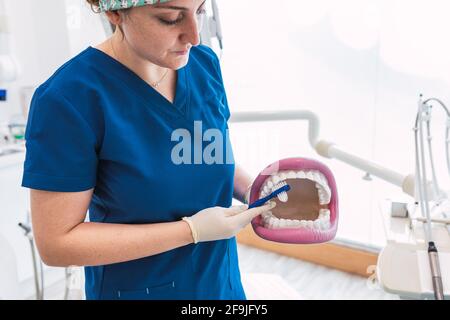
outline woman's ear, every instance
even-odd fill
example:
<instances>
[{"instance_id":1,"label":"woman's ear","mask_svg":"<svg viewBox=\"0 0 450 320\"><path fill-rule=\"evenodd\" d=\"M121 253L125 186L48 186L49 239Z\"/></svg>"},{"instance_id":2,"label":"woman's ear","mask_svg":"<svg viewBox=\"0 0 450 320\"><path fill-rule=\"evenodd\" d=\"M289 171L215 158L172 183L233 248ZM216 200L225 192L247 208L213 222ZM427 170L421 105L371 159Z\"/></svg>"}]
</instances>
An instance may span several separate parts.
<instances>
[{"instance_id":1,"label":"woman's ear","mask_svg":"<svg viewBox=\"0 0 450 320\"><path fill-rule=\"evenodd\" d=\"M120 25L122 22L122 17L119 13L118 11L108 11L105 13L107 17L111 24L112 24L116 26Z\"/></svg>"}]
</instances>

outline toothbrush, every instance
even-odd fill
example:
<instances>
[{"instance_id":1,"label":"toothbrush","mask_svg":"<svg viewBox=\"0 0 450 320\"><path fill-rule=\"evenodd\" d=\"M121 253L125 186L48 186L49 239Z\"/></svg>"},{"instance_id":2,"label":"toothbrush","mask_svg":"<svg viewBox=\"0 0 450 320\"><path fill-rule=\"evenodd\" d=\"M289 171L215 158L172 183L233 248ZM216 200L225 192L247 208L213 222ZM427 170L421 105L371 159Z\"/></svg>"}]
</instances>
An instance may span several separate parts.
<instances>
[{"instance_id":1,"label":"toothbrush","mask_svg":"<svg viewBox=\"0 0 450 320\"><path fill-rule=\"evenodd\" d=\"M287 202L288 198L287 193L290 189L290 187L284 180L276 185L274 189L277 189L267 196L256 201L249 205L248 209L261 206L263 205L269 200L277 196L279 200L283 202Z\"/></svg>"}]
</instances>

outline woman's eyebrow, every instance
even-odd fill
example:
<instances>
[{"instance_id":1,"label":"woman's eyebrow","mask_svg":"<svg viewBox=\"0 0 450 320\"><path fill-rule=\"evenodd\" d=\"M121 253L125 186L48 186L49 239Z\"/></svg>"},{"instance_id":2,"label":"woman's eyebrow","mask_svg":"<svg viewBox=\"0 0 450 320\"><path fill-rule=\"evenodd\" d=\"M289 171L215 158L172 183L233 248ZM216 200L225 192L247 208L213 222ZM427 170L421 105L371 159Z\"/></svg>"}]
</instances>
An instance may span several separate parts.
<instances>
[{"instance_id":1,"label":"woman's eyebrow","mask_svg":"<svg viewBox=\"0 0 450 320\"><path fill-rule=\"evenodd\" d=\"M160 4L156 4L152 7L159 9L168 9L175 10L188 11L189 9L189 8L177 6L168 5ZM200 7L201 7L205 4L206 0L199 6Z\"/></svg>"}]
</instances>

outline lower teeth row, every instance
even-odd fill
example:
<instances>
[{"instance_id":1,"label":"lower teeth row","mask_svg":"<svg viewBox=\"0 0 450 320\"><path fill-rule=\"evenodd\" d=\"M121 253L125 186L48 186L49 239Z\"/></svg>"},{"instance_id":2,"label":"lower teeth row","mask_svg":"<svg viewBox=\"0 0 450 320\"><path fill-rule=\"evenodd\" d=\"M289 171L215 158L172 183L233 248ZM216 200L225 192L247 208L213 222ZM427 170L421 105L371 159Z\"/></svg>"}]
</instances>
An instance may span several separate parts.
<instances>
[{"instance_id":1,"label":"lower teeth row","mask_svg":"<svg viewBox=\"0 0 450 320\"><path fill-rule=\"evenodd\" d=\"M266 228L272 229L291 228L306 228L320 230L325 230L329 229L330 225L330 209L320 209L319 213L319 217L315 220L304 220L288 219L278 218L273 215L271 211L262 214L265 229Z\"/></svg>"}]
</instances>

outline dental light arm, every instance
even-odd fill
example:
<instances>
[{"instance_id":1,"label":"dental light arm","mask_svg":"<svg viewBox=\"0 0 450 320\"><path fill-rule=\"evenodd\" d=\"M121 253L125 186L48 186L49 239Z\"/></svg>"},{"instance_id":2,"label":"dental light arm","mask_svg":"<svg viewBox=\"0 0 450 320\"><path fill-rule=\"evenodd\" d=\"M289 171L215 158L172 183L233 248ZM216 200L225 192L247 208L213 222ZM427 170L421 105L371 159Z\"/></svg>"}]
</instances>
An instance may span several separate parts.
<instances>
[{"instance_id":1,"label":"dental light arm","mask_svg":"<svg viewBox=\"0 0 450 320\"><path fill-rule=\"evenodd\" d=\"M382 166L376 163L351 154L338 147L335 143L325 140L319 140L320 120L316 114L308 110L282 110L280 111L266 111L244 112L235 112L231 114L230 123L260 122L267 121L281 121L304 120L308 121L308 140L313 149L320 155L330 159L335 158L343 162L379 178L389 183L397 186L401 188L403 192L415 198L415 174L404 175ZM430 201L437 198L434 192L432 182L428 182L426 188ZM444 190L439 190L441 194L445 194Z\"/></svg>"},{"instance_id":2,"label":"dental light arm","mask_svg":"<svg viewBox=\"0 0 450 320\"><path fill-rule=\"evenodd\" d=\"M212 5L213 15L212 20L215 22L212 24L215 36L218 40L219 46L222 51L223 49L223 38L221 24L219 10L216 0L212 0Z\"/></svg>"}]
</instances>

